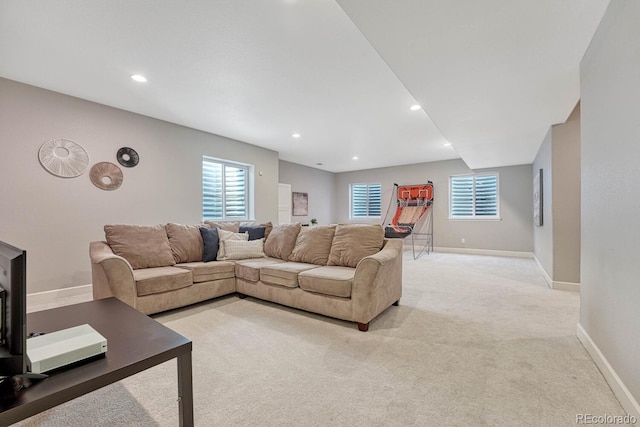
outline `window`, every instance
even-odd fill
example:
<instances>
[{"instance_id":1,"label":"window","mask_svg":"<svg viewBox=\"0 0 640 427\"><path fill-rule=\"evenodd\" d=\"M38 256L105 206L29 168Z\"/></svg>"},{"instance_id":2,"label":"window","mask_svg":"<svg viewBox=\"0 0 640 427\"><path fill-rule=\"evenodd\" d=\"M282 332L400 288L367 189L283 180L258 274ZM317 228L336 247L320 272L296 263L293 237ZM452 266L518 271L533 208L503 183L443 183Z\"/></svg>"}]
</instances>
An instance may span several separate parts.
<instances>
[{"instance_id":1,"label":"window","mask_svg":"<svg viewBox=\"0 0 640 427\"><path fill-rule=\"evenodd\" d=\"M450 176L450 219L499 219L499 188L498 184L499 180L497 174L473 174L469 175Z\"/></svg>"},{"instance_id":2,"label":"window","mask_svg":"<svg viewBox=\"0 0 640 427\"><path fill-rule=\"evenodd\" d=\"M381 184L351 184L350 188L351 198L351 209L350 218L358 218L381 217Z\"/></svg>"},{"instance_id":3,"label":"window","mask_svg":"<svg viewBox=\"0 0 640 427\"><path fill-rule=\"evenodd\" d=\"M249 219L250 209L250 181L252 166L208 157L204 156L202 167L203 220Z\"/></svg>"}]
</instances>

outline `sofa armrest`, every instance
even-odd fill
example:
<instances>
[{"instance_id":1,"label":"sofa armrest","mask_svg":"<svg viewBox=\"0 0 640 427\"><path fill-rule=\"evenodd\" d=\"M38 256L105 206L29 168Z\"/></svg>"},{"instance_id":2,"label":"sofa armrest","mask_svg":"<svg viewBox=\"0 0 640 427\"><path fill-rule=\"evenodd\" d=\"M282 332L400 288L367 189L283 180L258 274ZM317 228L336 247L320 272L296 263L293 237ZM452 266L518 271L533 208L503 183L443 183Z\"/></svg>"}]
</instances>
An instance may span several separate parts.
<instances>
[{"instance_id":1,"label":"sofa armrest","mask_svg":"<svg viewBox=\"0 0 640 427\"><path fill-rule=\"evenodd\" d=\"M129 262L124 258L114 254L109 245L103 241L90 242L89 252L91 261L93 296L94 300L114 296L135 308L137 295L135 285L135 280L133 274L133 270Z\"/></svg>"},{"instance_id":2,"label":"sofa armrest","mask_svg":"<svg viewBox=\"0 0 640 427\"><path fill-rule=\"evenodd\" d=\"M403 241L398 239L385 240L385 246L376 254L364 258L357 264L352 291L353 313L355 321L362 323L367 323L391 305L400 300L402 293L402 269Z\"/></svg>"}]
</instances>

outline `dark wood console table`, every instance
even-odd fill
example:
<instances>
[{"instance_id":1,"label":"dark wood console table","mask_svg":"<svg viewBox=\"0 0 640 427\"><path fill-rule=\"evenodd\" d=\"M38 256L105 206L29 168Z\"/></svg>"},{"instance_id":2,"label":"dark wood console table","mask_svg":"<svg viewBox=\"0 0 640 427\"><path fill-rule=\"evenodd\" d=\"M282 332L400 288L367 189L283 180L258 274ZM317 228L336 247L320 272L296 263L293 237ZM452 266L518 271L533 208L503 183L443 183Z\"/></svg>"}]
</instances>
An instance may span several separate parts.
<instances>
[{"instance_id":1,"label":"dark wood console table","mask_svg":"<svg viewBox=\"0 0 640 427\"><path fill-rule=\"evenodd\" d=\"M115 298L107 298L28 314L27 332L51 332L83 324L89 324L107 339L108 349L105 357L83 363L77 366L52 373L49 378L35 383L30 387L20 392L15 400L0 413L0 426L8 425L24 419L174 358L177 358L178 382L178 402L180 426L189 427L193 425L192 363L191 359L192 345L191 341Z\"/></svg>"}]
</instances>

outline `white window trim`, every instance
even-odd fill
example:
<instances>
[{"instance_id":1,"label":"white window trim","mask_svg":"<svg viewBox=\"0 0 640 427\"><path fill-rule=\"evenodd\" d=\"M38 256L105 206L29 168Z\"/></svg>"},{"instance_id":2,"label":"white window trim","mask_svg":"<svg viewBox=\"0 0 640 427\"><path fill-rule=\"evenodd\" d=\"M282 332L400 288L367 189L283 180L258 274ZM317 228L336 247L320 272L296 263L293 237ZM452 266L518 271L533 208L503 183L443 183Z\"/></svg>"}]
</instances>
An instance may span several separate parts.
<instances>
[{"instance_id":1,"label":"white window trim","mask_svg":"<svg viewBox=\"0 0 640 427\"><path fill-rule=\"evenodd\" d=\"M381 195L380 206L380 211L382 214L382 184L378 182L357 182L349 184L349 219L352 220L382 219L382 215L374 216L353 216L353 186L358 185L368 185L366 186L376 185L380 186Z\"/></svg>"},{"instance_id":2,"label":"white window trim","mask_svg":"<svg viewBox=\"0 0 640 427\"><path fill-rule=\"evenodd\" d=\"M499 172L486 172L482 173L458 174L449 176L449 206L448 219L451 221L501 221L500 208L501 203L500 190L500 176ZM496 176L496 215L489 216L475 215L475 205L474 208L474 216L451 216L452 208L452 178L457 177L467 177L472 175L474 178L474 193L475 191L475 178L481 176Z\"/></svg>"},{"instance_id":3,"label":"white window trim","mask_svg":"<svg viewBox=\"0 0 640 427\"><path fill-rule=\"evenodd\" d=\"M204 199L201 187L201 209L203 221L207 220L220 221L250 221L254 216L254 211L253 207L254 203L254 165L208 156L202 156L202 163L206 161L243 169L246 171L246 182L245 197L246 203L245 216L241 217L225 217L223 208L223 218L204 218ZM204 176L201 176L201 184L204 184Z\"/></svg>"}]
</instances>

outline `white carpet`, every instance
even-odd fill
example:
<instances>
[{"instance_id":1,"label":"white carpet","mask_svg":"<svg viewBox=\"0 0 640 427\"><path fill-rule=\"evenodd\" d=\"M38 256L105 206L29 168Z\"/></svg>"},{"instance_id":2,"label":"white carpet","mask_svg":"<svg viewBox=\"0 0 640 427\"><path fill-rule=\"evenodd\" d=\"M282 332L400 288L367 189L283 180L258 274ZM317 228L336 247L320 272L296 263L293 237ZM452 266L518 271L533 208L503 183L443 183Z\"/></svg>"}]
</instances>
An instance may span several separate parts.
<instances>
[{"instance_id":1,"label":"white carpet","mask_svg":"<svg viewBox=\"0 0 640 427\"><path fill-rule=\"evenodd\" d=\"M433 253L414 261L409 254L405 255L403 296L399 307L392 307L372 322L368 333L359 332L355 325L252 299L241 300L233 296L160 315L155 318L193 341L195 419L198 426L495 426L567 426L576 424L576 413L621 415L625 414L598 370L575 336L579 302L578 294L548 289L531 259ZM172 361L22 422L20 426L177 426L176 364Z\"/></svg>"}]
</instances>

